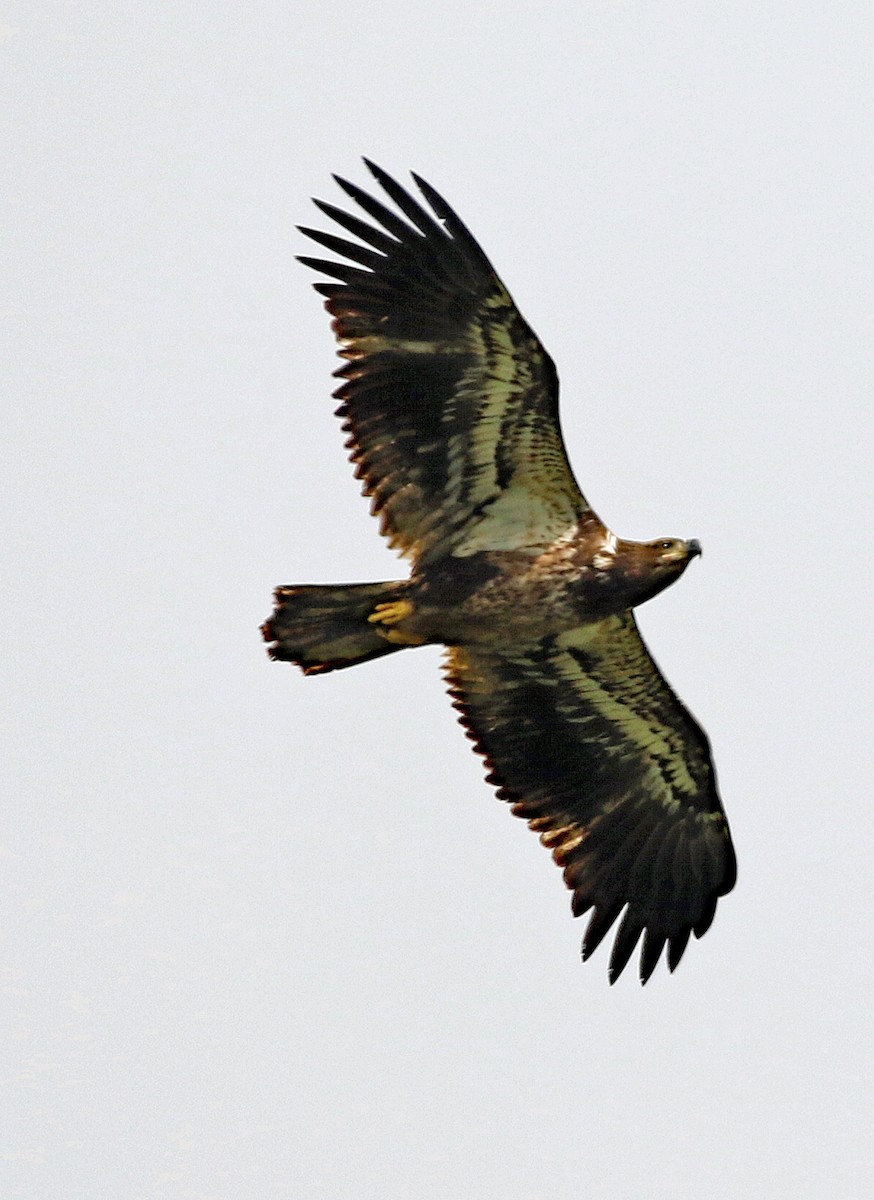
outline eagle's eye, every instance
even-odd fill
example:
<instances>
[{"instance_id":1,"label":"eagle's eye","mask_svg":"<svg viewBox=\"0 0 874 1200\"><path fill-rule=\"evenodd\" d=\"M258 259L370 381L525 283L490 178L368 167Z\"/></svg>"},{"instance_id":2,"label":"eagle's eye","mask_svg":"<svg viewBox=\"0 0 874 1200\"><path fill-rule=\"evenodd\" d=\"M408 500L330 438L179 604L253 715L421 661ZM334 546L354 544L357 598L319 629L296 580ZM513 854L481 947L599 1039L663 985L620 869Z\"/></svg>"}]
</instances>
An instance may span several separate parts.
<instances>
[{"instance_id":1,"label":"eagle's eye","mask_svg":"<svg viewBox=\"0 0 874 1200\"><path fill-rule=\"evenodd\" d=\"M670 550L676 547L676 542L673 540L663 540L657 543L657 548L661 550Z\"/></svg>"}]
</instances>

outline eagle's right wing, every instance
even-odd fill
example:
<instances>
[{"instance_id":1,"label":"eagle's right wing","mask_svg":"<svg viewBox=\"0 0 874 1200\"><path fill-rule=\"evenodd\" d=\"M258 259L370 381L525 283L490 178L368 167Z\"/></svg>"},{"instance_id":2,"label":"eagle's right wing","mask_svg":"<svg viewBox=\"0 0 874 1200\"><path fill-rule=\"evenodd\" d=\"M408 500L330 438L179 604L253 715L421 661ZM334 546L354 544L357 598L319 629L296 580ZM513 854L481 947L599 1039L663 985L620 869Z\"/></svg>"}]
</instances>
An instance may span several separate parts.
<instances>
[{"instance_id":1,"label":"eagle's right wing","mask_svg":"<svg viewBox=\"0 0 874 1200\"><path fill-rule=\"evenodd\" d=\"M414 177L434 216L380 168L366 164L406 220L356 186L338 178L337 182L375 223L316 200L320 209L364 244L308 228L302 231L346 261L303 257L301 261L338 281L314 285L325 297L345 365L337 372L345 381L336 394L353 459L390 543L418 562L497 549L539 552L573 530L588 508L568 465L558 421L558 381L552 361L521 315L476 240L446 202L424 180Z\"/></svg>"},{"instance_id":2,"label":"eagle's right wing","mask_svg":"<svg viewBox=\"0 0 874 1200\"><path fill-rule=\"evenodd\" d=\"M611 983L622 972L643 933L640 980L648 980L666 943L670 970L678 964L692 931L700 938L712 922L718 897L732 890L737 872L728 825L718 796L707 737L657 670L630 613L571 631L532 646L505 647L458 646L448 650L447 679L462 720L491 769L489 779L550 848L573 895L574 915L594 909L584 938L582 955L587 959L625 908L609 964Z\"/></svg>"}]
</instances>

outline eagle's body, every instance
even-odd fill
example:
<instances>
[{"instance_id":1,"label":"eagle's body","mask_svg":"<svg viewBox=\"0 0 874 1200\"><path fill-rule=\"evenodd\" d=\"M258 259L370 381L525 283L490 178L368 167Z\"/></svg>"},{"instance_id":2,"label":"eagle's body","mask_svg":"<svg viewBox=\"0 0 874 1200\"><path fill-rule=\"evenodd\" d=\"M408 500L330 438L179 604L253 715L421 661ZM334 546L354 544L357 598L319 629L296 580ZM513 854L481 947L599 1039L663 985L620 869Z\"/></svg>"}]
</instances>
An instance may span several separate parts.
<instances>
[{"instance_id":1,"label":"eagle's body","mask_svg":"<svg viewBox=\"0 0 874 1200\"><path fill-rule=\"evenodd\" d=\"M489 779L550 847L572 891L574 914L594 909L583 943L587 958L625 908L611 959L611 981L622 971L642 933L641 980L646 982L667 942L669 967L676 966L692 932L701 937L736 876L733 849L718 794L706 736L661 676L638 633L631 610L676 580L700 549L696 541L669 538L643 543L621 540L607 529L584 499L570 471L558 424L556 370L468 230L431 186L415 177L439 223L378 167L367 164L407 221L350 183L337 180L378 226L318 201L320 208L360 240L355 242L309 229L304 232L351 262L303 261L342 282L320 284L345 360L339 397L353 459L390 543L413 562L409 580L388 583L278 588L274 615L263 629L273 657L297 662L308 675L347 666L410 646L436 642L447 646L447 680L462 721L491 768Z\"/></svg>"},{"instance_id":2,"label":"eagle's body","mask_svg":"<svg viewBox=\"0 0 874 1200\"><path fill-rule=\"evenodd\" d=\"M564 539L535 556L519 551L481 551L465 559L449 558L428 565L410 581L409 599L414 611L395 625L395 633L406 633L413 640L451 644L460 640L500 644L516 644L549 636L622 612L647 600L675 580L698 551L697 544L665 539L663 548L655 553L649 543L622 542L605 530L587 530L582 522Z\"/></svg>"}]
</instances>

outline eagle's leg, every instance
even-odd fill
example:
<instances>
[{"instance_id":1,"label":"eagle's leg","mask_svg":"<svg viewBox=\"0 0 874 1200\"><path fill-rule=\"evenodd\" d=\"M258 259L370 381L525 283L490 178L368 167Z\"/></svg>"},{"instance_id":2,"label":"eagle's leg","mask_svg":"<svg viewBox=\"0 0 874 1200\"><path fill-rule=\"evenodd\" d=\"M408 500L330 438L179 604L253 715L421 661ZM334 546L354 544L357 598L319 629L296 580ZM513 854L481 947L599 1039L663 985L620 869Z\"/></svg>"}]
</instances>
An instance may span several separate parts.
<instances>
[{"instance_id":1,"label":"eagle's leg","mask_svg":"<svg viewBox=\"0 0 874 1200\"><path fill-rule=\"evenodd\" d=\"M367 617L369 623L376 625L381 636L391 643L401 645L421 645L427 640L420 636L394 627L404 621L415 613L415 605L406 598L395 601L377 604L372 613Z\"/></svg>"}]
</instances>

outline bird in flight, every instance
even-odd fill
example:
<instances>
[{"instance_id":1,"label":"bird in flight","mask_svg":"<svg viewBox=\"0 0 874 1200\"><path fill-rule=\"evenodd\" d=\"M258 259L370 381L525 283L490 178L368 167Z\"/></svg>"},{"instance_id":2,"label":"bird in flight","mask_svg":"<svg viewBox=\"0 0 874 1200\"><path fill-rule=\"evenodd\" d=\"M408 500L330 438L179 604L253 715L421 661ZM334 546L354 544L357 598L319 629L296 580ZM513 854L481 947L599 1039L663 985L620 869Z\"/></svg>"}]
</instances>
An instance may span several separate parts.
<instances>
[{"instance_id":1,"label":"bird in flight","mask_svg":"<svg viewBox=\"0 0 874 1200\"><path fill-rule=\"evenodd\" d=\"M339 345L341 387L335 392L350 455L388 543L412 564L409 579L348 585L293 585L276 588L274 613L261 628L272 658L296 663L308 675L339 669L422 644L443 644L449 692L468 736L487 764L488 780L549 848L572 894L573 915L591 912L581 949L587 960L621 915L609 963L610 982L619 977L642 937L638 977L646 983L665 948L669 970L677 967L692 933L701 938L713 921L717 900L735 885L736 862L706 735L661 674L638 632L633 610L678 579L701 550L698 541L664 536L645 542L626 541L610 531L583 497L569 464L559 424L557 370L471 233L433 186L413 175L426 207L374 163L364 161L395 209L343 178L335 181L367 218L316 199L317 208L352 238L302 227L302 232L337 258L301 257L327 280L317 281Z\"/></svg>"}]
</instances>

